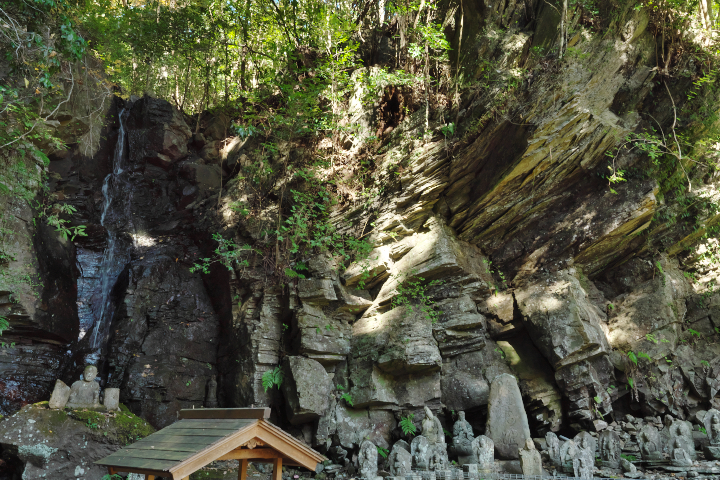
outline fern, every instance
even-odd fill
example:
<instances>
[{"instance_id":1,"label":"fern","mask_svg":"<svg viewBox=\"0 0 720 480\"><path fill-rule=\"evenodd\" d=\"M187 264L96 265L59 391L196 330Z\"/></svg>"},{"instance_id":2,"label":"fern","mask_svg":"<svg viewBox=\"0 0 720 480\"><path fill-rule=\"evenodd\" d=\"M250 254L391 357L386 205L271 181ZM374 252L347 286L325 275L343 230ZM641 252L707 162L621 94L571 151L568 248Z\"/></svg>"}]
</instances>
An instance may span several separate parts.
<instances>
[{"instance_id":1,"label":"fern","mask_svg":"<svg viewBox=\"0 0 720 480\"><path fill-rule=\"evenodd\" d=\"M280 366L276 366L273 370L269 370L264 373L262 377L262 385L265 391L266 392L274 386L280 387L283 381L284 377Z\"/></svg>"},{"instance_id":2,"label":"fern","mask_svg":"<svg viewBox=\"0 0 720 480\"><path fill-rule=\"evenodd\" d=\"M688 329L688 333L689 332L691 336L695 336L700 337L700 333L697 331L692 329Z\"/></svg>"},{"instance_id":3,"label":"fern","mask_svg":"<svg viewBox=\"0 0 720 480\"><path fill-rule=\"evenodd\" d=\"M652 362L652 358L646 353L642 352L639 352L638 355L639 358L645 358L650 362Z\"/></svg>"},{"instance_id":4,"label":"fern","mask_svg":"<svg viewBox=\"0 0 720 480\"><path fill-rule=\"evenodd\" d=\"M6 317L2 316L0 316L0 335L2 335L3 331L9 329L9 321Z\"/></svg>"},{"instance_id":5,"label":"fern","mask_svg":"<svg viewBox=\"0 0 720 480\"><path fill-rule=\"evenodd\" d=\"M401 417L400 425L401 429L406 436L410 434L414 435L418 429L413 422L414 414L410 414L406 417Z\"/></svg>"},{"instance_id":6,"label":"fern","mask_svg":"<svg viewBox=\"0 0 720 480\"><path fill-rule=\"evenodd\" d=\"M627 354L629 359L637 366L638 362L638 359L636 355L631 351L630 350Z\"/></svg>"},{"instance_id":7,"label":"fern","mask_svg":"<svg viewBox=\"0 0 720 480\"><path fill-rule=\"evenodd\" d=\"M383 458L387 458L389 453L389 451L379 446L376 446L379 456L380 454Z\"/></svg>"}]
</instances>

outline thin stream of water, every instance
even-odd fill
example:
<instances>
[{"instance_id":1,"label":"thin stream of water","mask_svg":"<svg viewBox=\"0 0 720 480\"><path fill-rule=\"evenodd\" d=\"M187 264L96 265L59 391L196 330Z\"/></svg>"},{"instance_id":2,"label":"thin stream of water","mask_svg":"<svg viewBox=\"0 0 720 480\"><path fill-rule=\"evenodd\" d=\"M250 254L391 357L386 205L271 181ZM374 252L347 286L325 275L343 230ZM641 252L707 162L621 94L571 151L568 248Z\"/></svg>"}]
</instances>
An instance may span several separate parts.
<instances>
[{"instance_id":1,"label":"thin stream of water","mask_svg":"<svg viewBox=\"0 0 720 480\"><path fill-rule=\"evenodd\" d=\"M101 222L108 232L107 246L105 250L100 268L101 306L100 312L96 319L89 345L95 350L102 347L106 341L115 306L111 297L113 288L121 272L129 261L131 245L121 235L118 219L112 214L124 209L117 208L128 199L123 198L129 192L127 178L123 174L127 168L127 155L125 150L126 140L126 132L123 119L126 109L122 109L119 115L120 128L113 159L113 172L107 175L104 181L102 189L104 200Z\"/></svg>"}]
</instances>

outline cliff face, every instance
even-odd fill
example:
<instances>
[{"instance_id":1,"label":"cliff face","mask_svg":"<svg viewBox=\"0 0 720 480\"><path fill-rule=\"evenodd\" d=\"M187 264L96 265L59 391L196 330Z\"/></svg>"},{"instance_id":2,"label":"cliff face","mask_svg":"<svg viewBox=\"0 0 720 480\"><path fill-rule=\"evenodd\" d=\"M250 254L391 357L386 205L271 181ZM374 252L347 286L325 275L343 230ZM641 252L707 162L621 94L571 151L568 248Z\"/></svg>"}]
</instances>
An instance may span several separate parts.
<instances>
[{"instance_id":1,"label":"cliff face","mask_svg":"<svg viewBox=\"0 0 720 480\"><path fill-rule=\"evenodd\" d=\"M666 131L687 101L685 91L698 73L690 63L677 67L689 75L658 78L654 38L643 10L622 9L601 32L581 7L570 12L565 56L541 53L554 47L559 16L548 3L477 4L465 14L460 58L469 81L456 107L438 92L429 116L430 135L423 136L425 108L412 93L381 84L377 103L368 102L360 84L349 101L345 121L357 132L342 139L278 141L274 152L261 146L268 139L228 137L229 117L202 115L199 134L190 131L199 120L181 115L165 101L149 97L116 100L107 117L107 145L90 159L76 151L51 159L50 170L58 175L51 187L77 208L91 235L71 243L53 240L50 229L41 229L34 248L19 246L45 278L35 301L7 288L21 303L8 305L12 329L2 336L17 347L0 351L0 379L13 378L23 393L1 405L4 414L48 395L53 378L74 379L90 353L99 361L104 384L121 388L123 403L158 428L174 422L177 409L203 405L210 376L218 375L221 407L272 405L274 418L317 447L355 448L366 438L387 449L401 435L398 420L428 405L448 422L462 409L477 431L484 428L490 383L504 372L518 376L533 434L598 428L625 413L687 417L715 405L720 383L720 363L715 341L720 323L715 292L714 240L705 234L715 219L701 211L692 234L688 223L668 221L658 213L678 211L670 194L668 177L637 149L616 150L628 135L647 129L649 117ZM338 249L316 249L286 264L292 240L267 237L291 211L288 198L309 188L295 173L318 157L331 159L322 169L339 201L331 207L328 223L337 231L366 239L372 245L369 254L344 257ZM249 249L233 257L228 269L216 262L203 273L190 267L213 255L215 233ZM105 230L114 232L125 256L103 285L102 262L110 247ZM712 199L715 178L698 166L690 171L696 201ZM126 138L126 163L102 197L103 179L112 172L116 139ZM634 173L623 183L608 185L608 165ZM457 11L446 11L446 34L458 44ZM269 372L283 372L282 384L262 386ZM15 216L28 226L32 215L20 205ZM39 370L36 364L46 350L52 358Z\"/></svg>"}]
</instances>

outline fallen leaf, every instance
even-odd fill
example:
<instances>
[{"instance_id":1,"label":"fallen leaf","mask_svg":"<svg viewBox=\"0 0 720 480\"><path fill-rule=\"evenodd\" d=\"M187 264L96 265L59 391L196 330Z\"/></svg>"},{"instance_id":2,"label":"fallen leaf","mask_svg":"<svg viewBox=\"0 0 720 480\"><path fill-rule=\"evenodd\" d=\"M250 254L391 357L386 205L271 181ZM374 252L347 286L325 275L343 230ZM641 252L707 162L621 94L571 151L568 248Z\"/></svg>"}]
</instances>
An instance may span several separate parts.
<instances>
[{"instance_id":1,"label":"fallen leaf","mask_svg":"<svg viewBox=\"0 0 720 480\"><path fill-rule=\"evenodd\" d=\"M40 90L36 88L35 93L35 94L39 94L42 92L38 91Z\"/></svg>"},{"instance_id":2,"label":"fallen leaf","mask_svg":"<svg viewBox=\"0 0 720 480\"><path fill-rule=\"evenodd\" d=\"M28 88L29 84L29 81L25 78L24 77L25 88Z\"/></svg>"}]
</instances>

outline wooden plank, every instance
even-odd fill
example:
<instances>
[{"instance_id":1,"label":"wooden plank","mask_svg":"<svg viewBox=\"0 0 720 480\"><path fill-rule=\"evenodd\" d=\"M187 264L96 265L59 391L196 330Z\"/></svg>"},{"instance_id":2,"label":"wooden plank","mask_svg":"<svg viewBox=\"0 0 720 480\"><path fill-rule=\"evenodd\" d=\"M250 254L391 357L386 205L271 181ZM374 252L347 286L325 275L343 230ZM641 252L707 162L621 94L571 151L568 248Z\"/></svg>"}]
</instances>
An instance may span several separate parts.
<instances>
[{"instance_id":1,"label":"wooden plank","mask_svg":"<svg viewBox=\"0 0 720 480\"><path fill-rule=\"evenodd\" d=\"M242 428L258 421L257 420L241 419L183 419L164 428L175 427L179 425L187 426L190 425L225 426L228 428Z\"/></svg>"},{"instance_id":2,"label":"wooden plank","mask_svg":"<svg viewBox=\"0 0 720 480\"><path fill-rule=\"evenodd\" d=\"M282 456L282 453L270 448L264 448L246 449L236 449L220 457L219 460L228 460L251 459L249 460L258 459L273 459Z\"/></svg>"},{"instance_id":3,"label":"wooden plank","mask_svg":"<svg viewBox=\"0 0 720 480\"><path fill-rule=\"evenodd\" d=\"M145 449L164 450L182 452L195 452L204 449L213 443L202 442L198 443L190 442L153 442L152 444L148 443L140 445L138 444L132 444L123 448L123 450Z\"/></svg>"},{"instance_id":4,"label":"wooden plank","mask_svg":"<svg viewBox=\"0 0 720 480\"><path fill-rule=\"evenodd\" d=\"M105 458L109 460L116 458L135 458L156 459L172 461L176 463L185 459L191 456L194 452L173 451L149 449L123 449Z\"/></svg>"},{"instance_id":5,"label":"wooden plank","mask_svg":"<svg viewBox=\"0 0 720 480\"><path fill-rule=\"evenodd\" d=\"M246 421L240 421L236 422L232 420L218 423L212 423L194 420L192 421L181 421L164 428L160 431L173 431L179 429L205 429L236 430L247 427L248 423L238 423L241 422L248 422Z\"/></svg>"},{"instance_id":6,"label":"wooden plank","mask_svg":"<svg viewBox=\"0 0 720 480\"><path fill-rule=\"evenodd\" d=\"M147 444L149 445L157 442L174 443L201 443L214 442L226 437L226 435L215 434L197 435L189 435L161 434L159 432L150 437L147 437L134 443L133 445L142 444Z\"/></svg>"},{"instance_id":7,"label":"wooden plank","mask_svg":"<svg viewBox=\"0 0 720 480\"><path fill-rule=\"evenodd\" d=\"M108 467L110 474L123 473L136 473L145 475L146 474L153 474L157 476L163 476L166 478L173 478L169 473L162 471L153 470L147 469L139 469L127 467L118 468L116 467Z\"/></svg>"},{"instance_id":8,"label":"wooden plank","mask_svg":"<svg viewBox=\"0 0 720 480\"><path fill-rule=\"evenodd\" d=\"M257 426L257 422L253 422L247 427L238 431L233 434L222 439L179 464L173 467L171 471L175 477L181 478L189 475L225 454L237 448L244 443L255 437L258 430Z\"/></svg>"},{"instance_id":9,"label":"wooden plank","mask_svg":"<svg viewBox=\"0 0 720 480\"><path fill-rule=\"evenodd\" d=\"M164 429L160 431L165 435L170 435L178 437L181 436L215 436L222 437L236 433L238 429L228 429L186 428L176 428L174 429Z\"/></svg>"},{"instance_id":10,"label":"wooden plank","mask_svg":"<svg viewBox=\"0 0 720 480\"><path fill-rule=\"evenodd\" d=\"M157 459L146 459L131 457L118 456L111 459L109 457L95 462L97 464L115 467L116 470L125 472L124 467L149 470L160 472L166 472L170 468L178 463L178 461Z\"/></svg>"},{"instance_id":11,"label":"wooden plank","mask_svg":"<svg viewBox=\"0 0 720 480\"><path fill-rule=\"evenodd\" d=\"M270 407L264 408L221 408L185 409L179 411L179 419L266 419L270 417Z\"/></svg>"}]
</instances>

